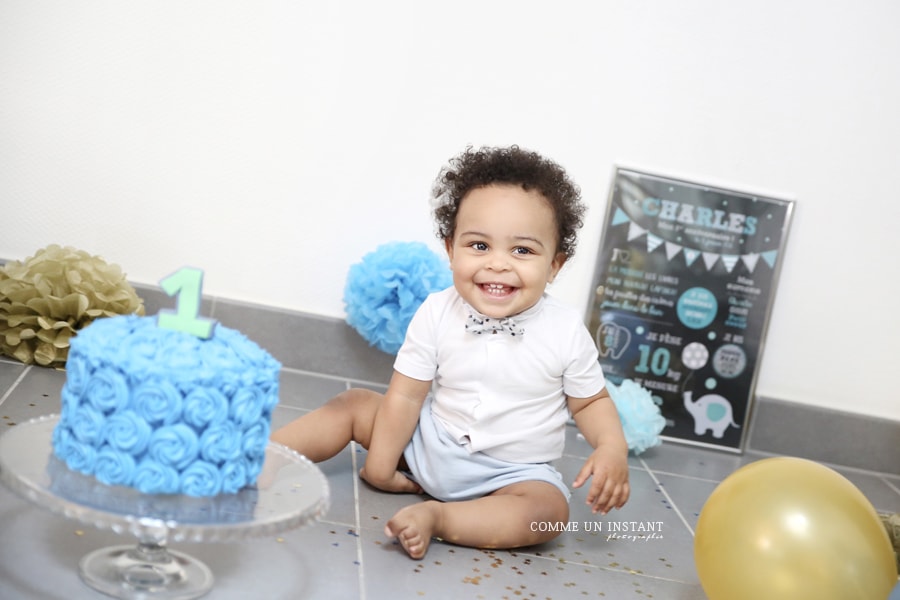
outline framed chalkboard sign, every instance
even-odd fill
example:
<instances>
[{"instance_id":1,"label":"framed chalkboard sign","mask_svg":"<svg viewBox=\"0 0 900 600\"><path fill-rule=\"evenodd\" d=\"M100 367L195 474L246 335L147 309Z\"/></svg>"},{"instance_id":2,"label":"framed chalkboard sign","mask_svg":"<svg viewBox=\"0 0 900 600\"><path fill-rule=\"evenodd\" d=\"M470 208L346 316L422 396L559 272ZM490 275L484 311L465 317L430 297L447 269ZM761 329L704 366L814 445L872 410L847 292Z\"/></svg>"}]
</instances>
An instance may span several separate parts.
<instances>
[{"instance_id":1,"label":"framed chalkboard sign","mask_svg":"<svg viewBox=\"0 0 900 600\"><path fill-rule=\"evenodd\" d=\"M611 189L588 315L589 325L600 352L600 362L608 379L614 383L631 378L654 394L667 424L660 436L669 440L739 452L743 450L757 374L793 208L793 201L739 192L616 167Z\"/></svg>"}]
</instances>

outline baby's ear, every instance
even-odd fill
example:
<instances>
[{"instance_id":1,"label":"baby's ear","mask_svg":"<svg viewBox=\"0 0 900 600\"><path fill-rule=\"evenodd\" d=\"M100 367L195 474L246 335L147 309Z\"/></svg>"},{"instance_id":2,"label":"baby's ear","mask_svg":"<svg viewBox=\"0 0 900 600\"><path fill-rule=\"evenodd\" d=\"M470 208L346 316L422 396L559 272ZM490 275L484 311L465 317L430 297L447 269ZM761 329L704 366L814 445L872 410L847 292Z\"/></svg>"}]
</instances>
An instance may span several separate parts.
<instances>
[{"instance_id":1,"label":"baby's ear","mask_svg":"<svg viewBox=\"0 0 900 600\"><path fill-rule=\"evenodd\" d=\"M566 253L558 252L551 263L550 274L549 272L548 283L552 283L557 275L564 265L568 258Z\"/></svg>"}]
</instances>

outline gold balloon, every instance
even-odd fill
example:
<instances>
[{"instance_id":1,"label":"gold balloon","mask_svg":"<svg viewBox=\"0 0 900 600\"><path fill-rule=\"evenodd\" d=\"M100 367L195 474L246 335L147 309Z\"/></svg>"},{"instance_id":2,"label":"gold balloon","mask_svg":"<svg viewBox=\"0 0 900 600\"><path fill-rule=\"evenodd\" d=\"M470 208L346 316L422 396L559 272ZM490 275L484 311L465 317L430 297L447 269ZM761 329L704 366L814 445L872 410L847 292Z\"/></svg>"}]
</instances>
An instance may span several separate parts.
<instances>
[{"instance_id":1,"label":"gold balloon","mask_svg":"<svg viewBox=\"0 0 900 600\"><path fill-rule=\"evenodd\" d=\"M884 527L875 510L865 497L851 482L828 467L804 459L781 457L761 460L742 467L728 477L713 491L700 513L695 533L694 556L700 582L710 600L885 600L897 581L893 550Z\"/></svg>"}]
</instances>

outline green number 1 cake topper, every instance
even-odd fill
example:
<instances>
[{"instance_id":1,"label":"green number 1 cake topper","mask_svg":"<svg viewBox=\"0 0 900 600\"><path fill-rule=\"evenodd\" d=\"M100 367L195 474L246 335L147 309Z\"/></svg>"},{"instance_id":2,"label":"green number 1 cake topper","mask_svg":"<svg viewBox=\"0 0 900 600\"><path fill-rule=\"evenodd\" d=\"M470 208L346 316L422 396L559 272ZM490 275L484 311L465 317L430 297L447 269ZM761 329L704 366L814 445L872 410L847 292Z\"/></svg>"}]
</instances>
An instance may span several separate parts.
<instances>
[{"instance_id":1,"label":"green number 1 cake topper","mask_svg":"<svg viewBox=\"0 0 900 600\"><path fill-rule=\"evenodd\" d=\"M203 339L211 338L216 323L214 319L199 317L203 274L202 270L185 266L171 275L161 280L160 285L169 296L177 296L177 310L160 310L157 316L157 325L163 328L185 332Z\"/></svg>"}]
</instances>

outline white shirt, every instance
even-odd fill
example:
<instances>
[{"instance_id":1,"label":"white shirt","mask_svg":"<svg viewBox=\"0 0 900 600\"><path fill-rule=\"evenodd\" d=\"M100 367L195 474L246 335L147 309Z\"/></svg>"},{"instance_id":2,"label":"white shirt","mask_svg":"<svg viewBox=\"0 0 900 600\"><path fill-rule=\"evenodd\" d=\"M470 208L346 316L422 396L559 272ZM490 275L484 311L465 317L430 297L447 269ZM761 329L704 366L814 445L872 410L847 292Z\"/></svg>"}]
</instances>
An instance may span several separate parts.
<instances>
[{"instance_id":1,"label":"white shirt","mask_svg":"<svg viewBox=\"0 0 900 600\"><path fill-rule=\"evenodd\" d=\"M433 382L433 414L455 439L470 452L480 451L499 459L519 463L547 462L561 457L565 439L565 425L569 417L565 397L586 398L600 392L605 384L595 345L580 316L575 310L545 294L535 306L514 317L516 323L526 328L524 335L514 337L503 334L473 334L464 329L470 309L453 287L428 297L412 319L403 345L398 353L394 367L400 373L415 379Z\"/></svg>"}]
</instances>

